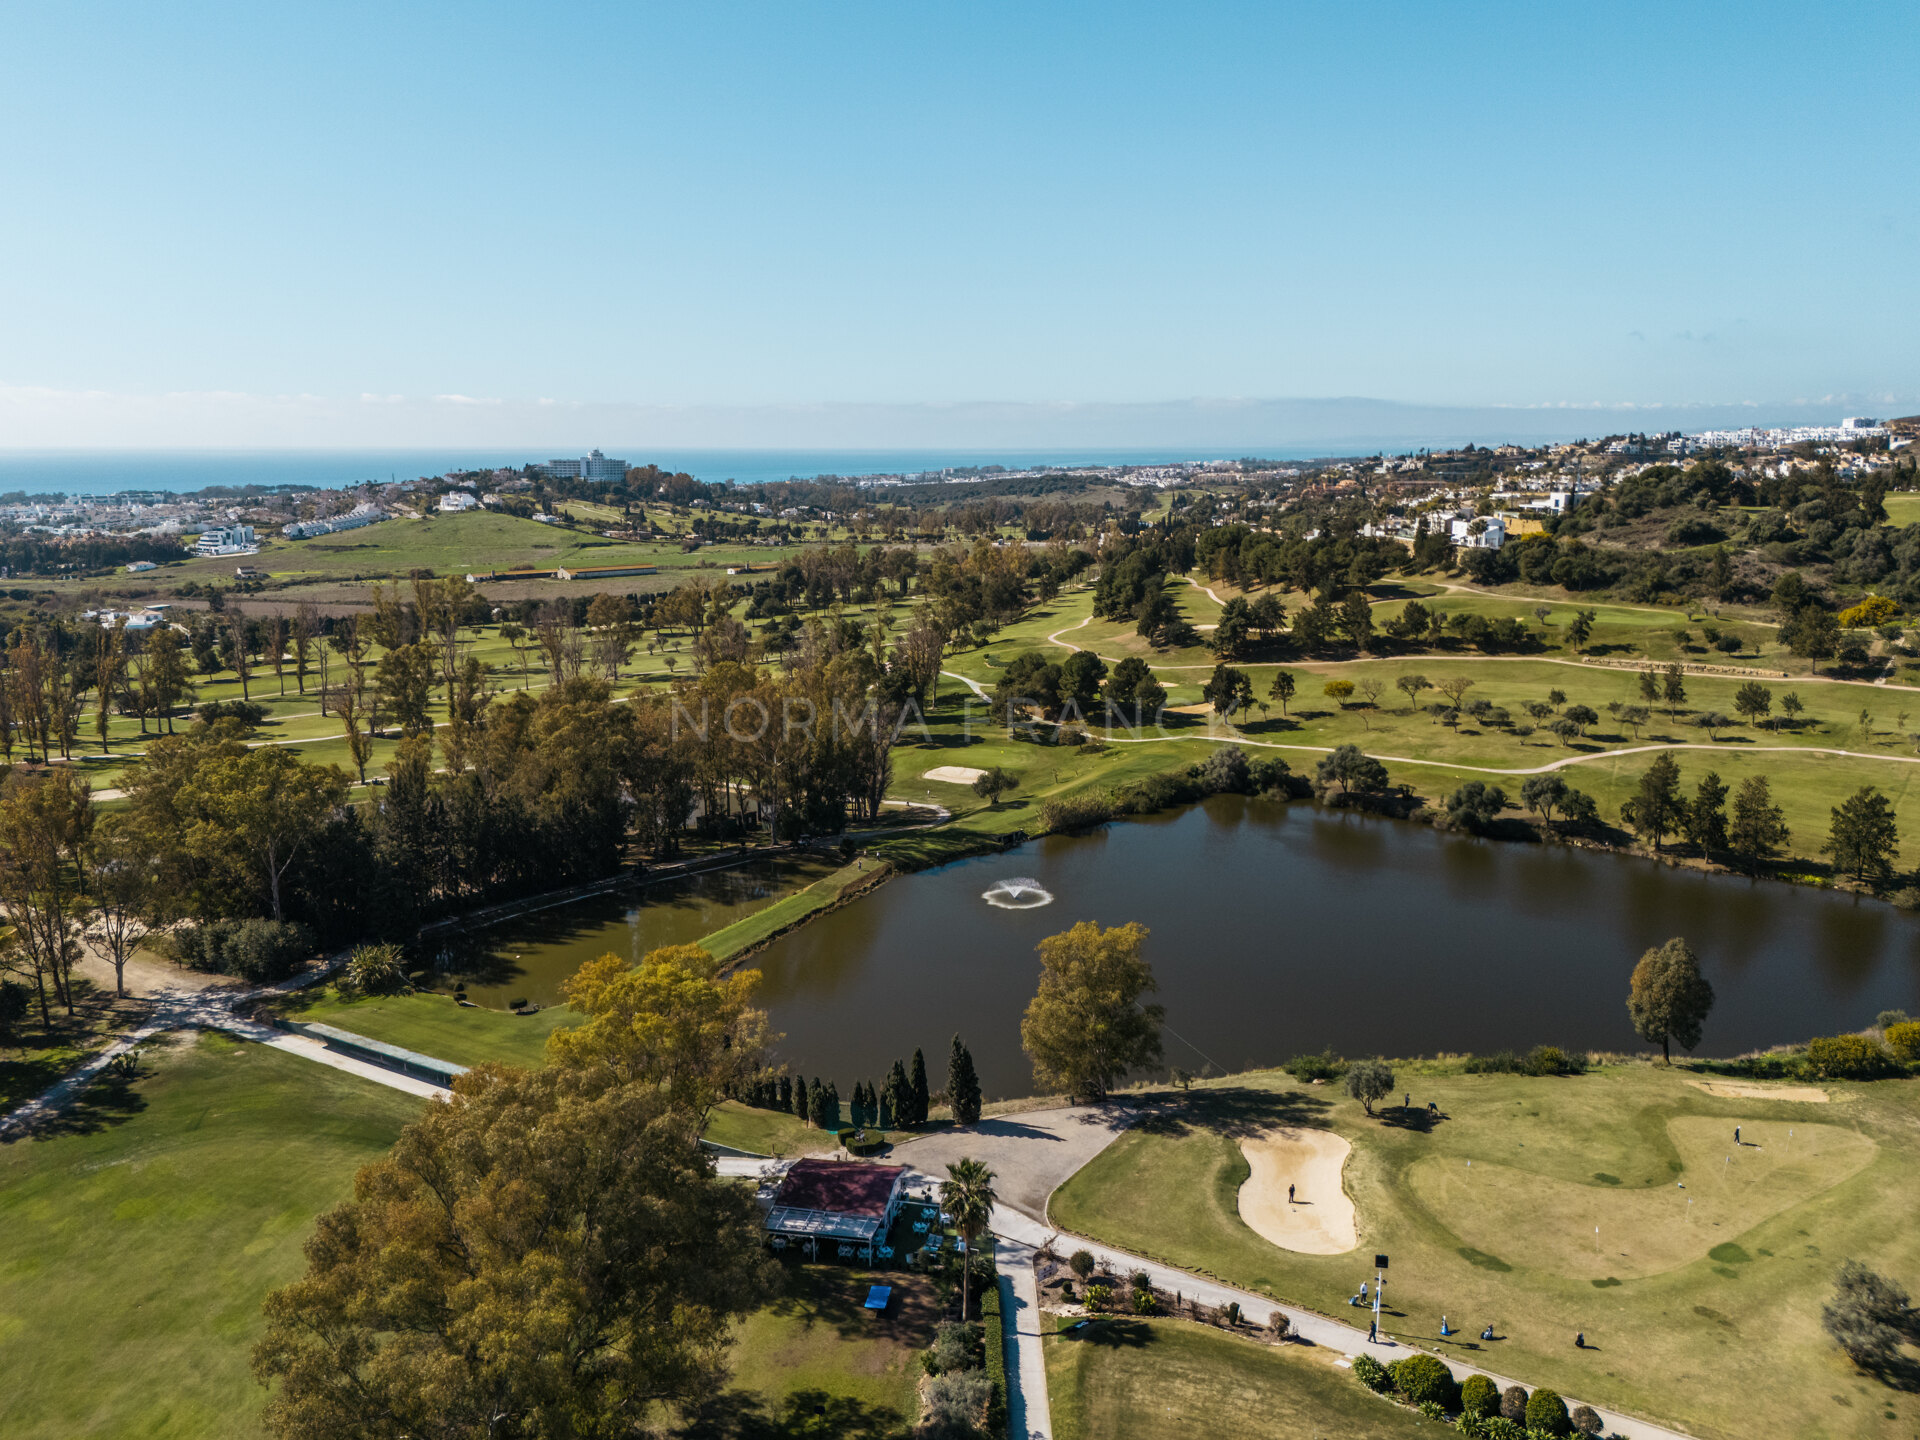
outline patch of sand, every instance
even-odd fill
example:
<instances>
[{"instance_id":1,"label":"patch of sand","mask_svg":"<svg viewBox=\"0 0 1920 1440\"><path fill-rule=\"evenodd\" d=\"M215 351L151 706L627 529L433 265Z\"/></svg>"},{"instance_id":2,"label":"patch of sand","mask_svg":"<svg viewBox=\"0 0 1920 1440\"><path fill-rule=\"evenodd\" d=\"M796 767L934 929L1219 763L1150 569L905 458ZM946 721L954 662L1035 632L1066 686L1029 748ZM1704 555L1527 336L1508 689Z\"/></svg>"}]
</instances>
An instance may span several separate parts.
<instances>
[{"instance_id":1,"label":"patch of sand","mask_svg":"<svg viewBox=\"0 0 1920 1440\"><path fill-rule=\"evenodd\" d=\"M1342 1172L1351 1147L1346 1140L1329 1131L1276 1126L1258 1137L1239 1142L1251 1170L1238 1195L1238 1208L1243 1222L1270 1243L1299 1253L1333 1255L1353 1250L1358 1243L1354 1208L1342 1185ZM1295 1201L1288 1202L1288 1185L1295 1186Z\"/></svg>"},{"instance_id":2,"label":"patch of sand","mask_svg":"<svg viewBox=\"0 0 1920 1440\"><path fill-rule=\"evenodd\" d=\"M924 778L935 782L965 785L970 785L985 773L982 769L953 765L944 765L933 768L924 773Z\"/></svg>"},{"instance_id":3,"label":"patch of sand","mask_svg":"<svg viewBox=\"0 0 1920 1440\"><path fill-rule=\"evenodd\" d=\"M1200 716L1211 715L1215 711L1210 701L1190 704L1166 707L1168 713Z\"/></svg>"},{"instance_id":4,"label":"patch of sand","mask_svg":"<svg viewBox=\"0 0 1920 1440\"><path fill-rule=\"evenodd\" d=\"M1812 1103L1828 1103L1832 1097L1818 1086L1798 1085L1773 1085L1739 1081L1694 1079L1687 1082L1718 1097Z\"/></svg>"}]
</instances>

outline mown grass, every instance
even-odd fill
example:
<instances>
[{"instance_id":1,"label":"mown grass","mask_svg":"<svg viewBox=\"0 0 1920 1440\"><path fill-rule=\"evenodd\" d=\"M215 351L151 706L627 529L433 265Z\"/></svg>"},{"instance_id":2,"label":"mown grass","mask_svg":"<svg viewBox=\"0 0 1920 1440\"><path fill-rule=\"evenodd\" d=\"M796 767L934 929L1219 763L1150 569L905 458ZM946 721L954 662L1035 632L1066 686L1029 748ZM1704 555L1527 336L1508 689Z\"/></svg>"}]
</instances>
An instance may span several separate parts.
<instances>
[{"instance_id":1,"label":"mown grass","mask_svg":"<svg viewBox=\"0 0 1920 1440\"><path fill-rule=\"evenodd\" d=\"M1045 1340L1046 1371L1055 1440L1267 1440L1271 1437L1341 1436L1343 1440L1393 1440L1436 1432L1432 1423L1367 1391L1327 1353L1297 1346L1268 1346L1177 1319L1111 1319L1072 1336L1051 1333Z\"/></svg>"},{"instance_id":2,"label":"mown grass","mask_svg":"<svg viewBox=\"0 0 1920 1440\"><path fill-rule=\"evenodd\" d=\"M849 888L874 883L876 879L876 861L860 860L843 866L803 888L703 938L699 943L718 959L729 959L757 945L775 933L800 922L813 913L838 901Z\"/></svg>"},{"instance_id":3,"label":"mown grass","mask_svg":"<svg viewBox=\"0 0 1920 1440\"><path fill-rule=\"evenodd\" d=\"M279 1003L279 1012L294 1020L324 1024L468 1067L490 1060L534 1068L544 1063L546 1038L555 1028L582 1022L583 1016L564 1006L549 1006L529 1016L483 1007L463 1007L450 997L424 993L396 996L352 996L330 987L319 993L296 994Z\"/></svg>"},{"instance_id":4,"label":"mown grass","mask_svg":"<svg viewBox=\"0 0 1920 1440\"><path fill-rule=\"evenodd\" d=\"M202 1034L161 1050L138 1081L96 1085L57 1134L0 1148L0 1372L7 1376L3 1430L10 1440L65 1440L78 1435L193 1440L257 1436L263 1394L247 1369L265 1293L299 1275L314 1215L348 1196L356 1168L384 1153L424 1101L258 1046Z\"/></svg>"},{"instance_id":5,"label":"mown grass","mask_svg":"<svg viewBox=\"0 0 1920 1440\"><path fill-rule=\"evenodd\" d=\"M1811 1437L1907 1436L1912 1428L1884 1418L1882 1401L1904 1413L1909 1402L1855 1372L1820 1330L1819 1312L1841 1260L1858 1256L1911 1285L1920 1278L1920 1238L1908 1222L1908 1196L1920 1177L1920 1083L1833 1084L1831 1105L1712 1097L1689 1083L1686 1071L1632 1064L1565 1079L1423 1073L1403 1078L1418 1112L1433 1100L1444 1118L1429 1129L1392 1105L1372 1120L1333 1086L1303 1087L1274 1071L1215 1082L1124 1137L1054 1194L1053 1223L1341 1317L1377 1251L1391 1255L1388 1330L1419 1343L1707 1436L1751 1436L1761 1415L1769 1432ZM1238 1219L1237 1192L1249 1173L1237 1137L1275 1122L1330 1125L1354 1145L1343 1182L1357 1209L1361 1246L1346 1256L1303 1256L1269 1245ZM1442 1312L1464 1333L1445 1343L1437 1333ZM1472 1338L1489 1322L1503 1338L1487 1346ZM1572 1348L1579 1331L1594 1348Z\"/></svg>"},{"instance_id":6,"label":"mown grass","mask_svg":"<svg viewBox=\"0 0 1920 1440\"><path fill-rule=\"evenodd\" d=\"M901 1271L872 1272L834 1265L788 1265L785 1295L738 1324L732 1354L733 1386L706 1427L695 1428L694 1435L765 1434L738 1424L743 1417L784 1416L797 1398L807 1428L772 1432L843 1436L855 1440L907 1434L918 1417L919 1353L931 1342L940 1307L931 1280ZM869 1286L877 1283L894 1287L890 1303L883 1313L862 1309Z\"/></svg>"}]
</instances>

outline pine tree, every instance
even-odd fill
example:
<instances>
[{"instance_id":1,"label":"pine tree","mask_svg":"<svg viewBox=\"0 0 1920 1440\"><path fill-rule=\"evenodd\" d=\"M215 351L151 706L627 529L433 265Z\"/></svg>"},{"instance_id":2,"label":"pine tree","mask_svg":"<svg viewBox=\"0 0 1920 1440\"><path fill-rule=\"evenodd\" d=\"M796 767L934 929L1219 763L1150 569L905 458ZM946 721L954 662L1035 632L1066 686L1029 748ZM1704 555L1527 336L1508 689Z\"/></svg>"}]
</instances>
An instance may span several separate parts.
<instances>
[{"instance_id":1,"label":"pine tree","mask_svg":"<svg viewBox=\"0 0 1920 1440\"><path fill-rule=\"evenodd\" d=\"M921 1050L917 1047L913 1055L911 1071L912 1124L926 1124L929 1114L930 1094L924 1058Z\"/></svg>"},{"instance_id":2,"label":"pine tree","mask_svg":"<svg viewBox=\"0 0 1920 1440\"><path fill-rule=\"evenodd\" d=\"M1791 838L1782 809L1771 801L1770 785L1766 776L1754 776L1743 780L1734 797L1729 838L1730 847L1743 863L1752 867L1776 854Z\"/></svg>"},{"instance_id":3,"label":"pine tree","mask_svg":"<svg viewBox=\"0 0 1920 1440\"><path fill-rule=\"evenodd\" d=\"M958 1034L952 1038L948 1077L948 1097L953 1120L958 1125L970 1125L979 1121L981 1110L981 1091L971 1054Z\"/></svg>"}]
</instances>

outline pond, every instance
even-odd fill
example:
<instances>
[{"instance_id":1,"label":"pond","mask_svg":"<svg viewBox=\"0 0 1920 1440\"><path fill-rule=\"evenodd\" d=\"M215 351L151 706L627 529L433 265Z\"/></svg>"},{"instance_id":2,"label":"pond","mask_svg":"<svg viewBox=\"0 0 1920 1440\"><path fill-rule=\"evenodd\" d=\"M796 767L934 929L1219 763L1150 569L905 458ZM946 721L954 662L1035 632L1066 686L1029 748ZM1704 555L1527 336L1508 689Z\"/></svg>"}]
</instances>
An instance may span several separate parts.
<instances>
[{"instance_id":1,"label":"pond","mask_svg":"<svg viewBox=\"0 0 1920 1440\"><path fill-rule=\"evenodd\" d=\"M561 1002L561 984L586 961L612 951L636 964L646 952L662 946L696 941L835 871L838 859L797 857L763 861L553 906L473 932L449 936L434 946L441 975L466 982L469 997L484 1006L503 1007L520 998L545 1006Z\"/></svg>"},{"instance_id":2,"label":"pond","mask_svg":"<svg viewBox=\"0 0 1920 1440\"><path fill-rule=\"evenodd\" d=\"M890 1060L923 1047L935 1089L942 1085L951 1034L965 1035L989 1099L1032 1093L1017 1026L1038 979L1037 941L1082 920L1144 923L1166 1013L1165 1061L1193 1070L1265 1066L1325 1045L1350 1055L1524 1049L1537 1043L1624 1050L1641 1048L1625 1016L1628 975L1643 949L1679 934L1690 940L1719 996L1701 1050L1720 1056L1868 1025L1882 1008L1920 1009L1920 920L1881 904L1808 888L1665 867L1642 859L1562 847L1487 841L1309 806L1217 797L1198 807L901 878L785 937L755 958L767 977L763 993L791 1068L836 1079L844 1096L855 1078L881 1079Z\"/></svg>"}]
</instances>

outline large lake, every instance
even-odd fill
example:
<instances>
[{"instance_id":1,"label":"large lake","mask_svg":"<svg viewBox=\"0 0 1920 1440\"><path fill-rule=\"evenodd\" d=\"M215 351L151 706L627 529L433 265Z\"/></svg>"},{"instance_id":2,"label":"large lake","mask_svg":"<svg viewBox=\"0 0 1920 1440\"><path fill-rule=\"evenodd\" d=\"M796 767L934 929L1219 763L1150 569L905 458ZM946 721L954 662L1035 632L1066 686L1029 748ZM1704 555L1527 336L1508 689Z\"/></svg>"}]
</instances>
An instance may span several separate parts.
<instances>
[{"instance_id":1,"label":"large lake","mask_svg":"<svg viewBox=\"0 0 1920 1440\"><path fill-rule=\"evenodd\" d=\"M1038 977L1037 941L1080 920L1145 923L1167 1023L1166 1062L1196 1070L1268 1065L1328 1045L1347 1054L1414 1055L1555 1043L1580 1047L1639 1049L1624 1011L1628 974L1644 948L1681 934L1694 945L1719 996L1701 1049L1717 1056L1864 1026L1886 1007L1920 1011L1920 920L1877 903L1801 887L1681 870L1612 854L1448 836L1418 825L1220 796L1202 806L903 877L783 938L756 958L785 1061L796 1071L835 1078L842 1092L922 1046L937 1089L952 1033L966 1036L990 1099L1032 1091L1017 1026ZM487 954L518 971L488 993L550 993L581 960L611 950L634 959L653 946L693 938L804 879L793 871L768 869L652 894L643 902L601 900L547 911L488 934ZM1056 898L1042 909L1000 910L980 898L997 879L1033 877Z\"/></svg>"}]
</instances>

